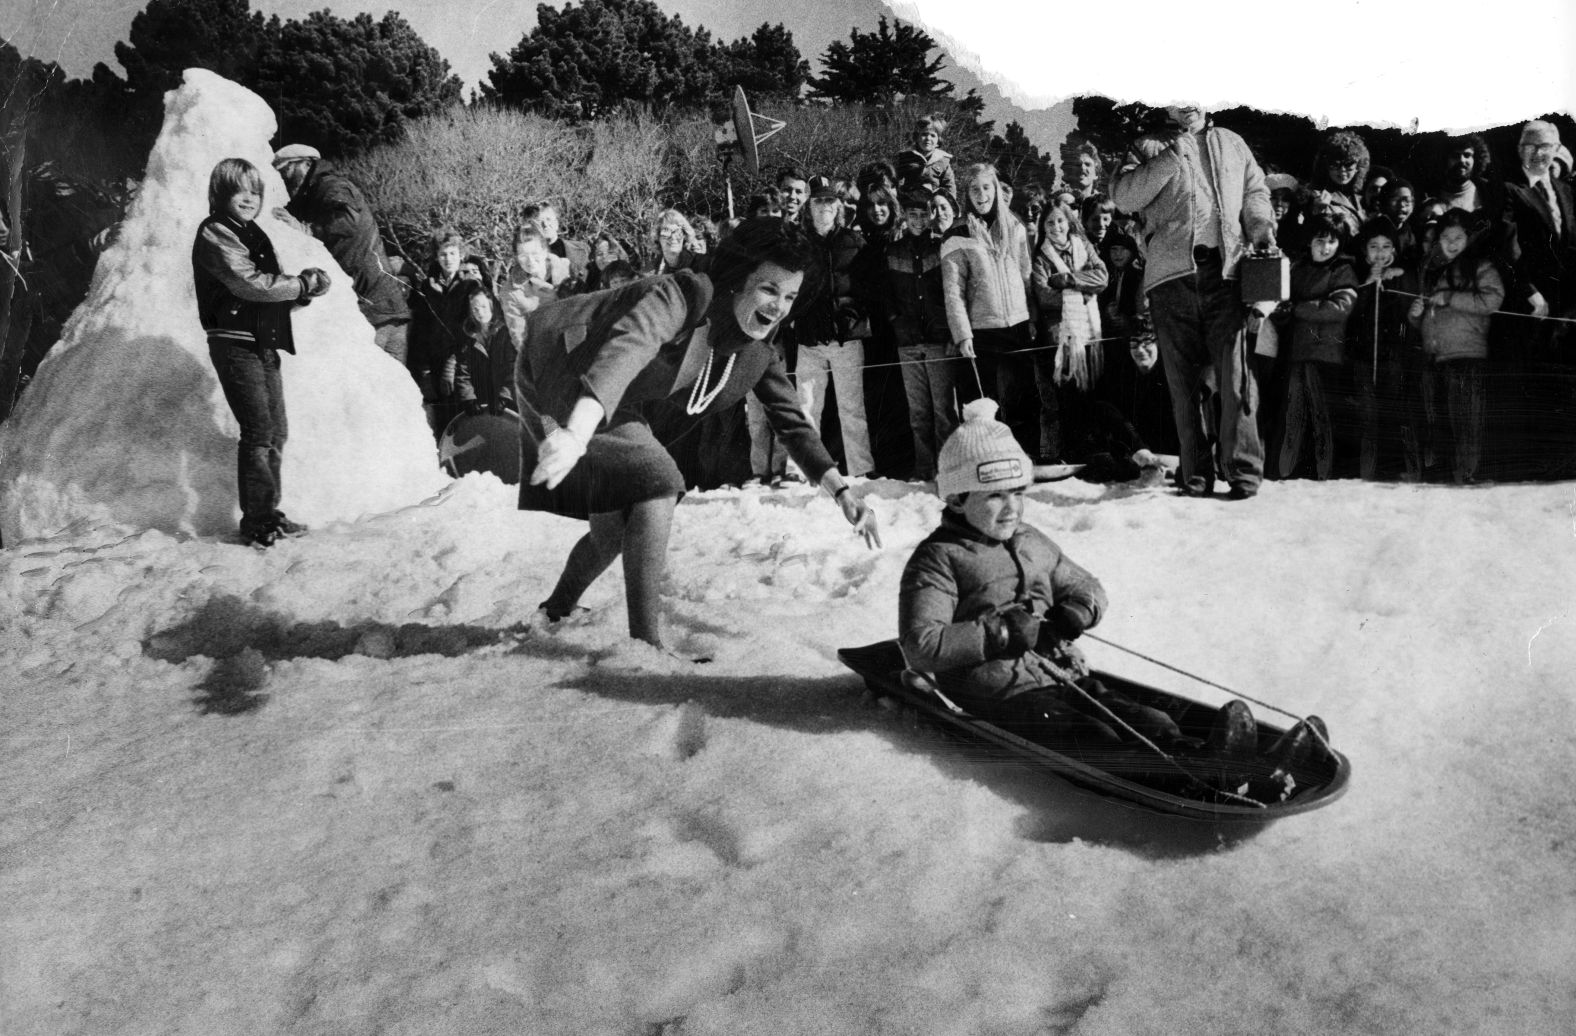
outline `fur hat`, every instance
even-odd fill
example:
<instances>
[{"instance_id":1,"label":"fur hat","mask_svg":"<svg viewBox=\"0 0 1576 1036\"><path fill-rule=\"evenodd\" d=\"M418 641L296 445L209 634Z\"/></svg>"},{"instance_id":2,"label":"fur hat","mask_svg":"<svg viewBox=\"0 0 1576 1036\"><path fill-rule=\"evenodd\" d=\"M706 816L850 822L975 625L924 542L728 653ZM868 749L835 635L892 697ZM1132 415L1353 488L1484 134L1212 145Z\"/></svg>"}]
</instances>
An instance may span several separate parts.
<instances>
[{"instance_id":1,"label":"fur hat","mask_svg":"<svg viewBox=\"0 0 1576 1036\"><path fill-rule=\"evenodd\" d=\"M994 492L1029 486L1033 480L1032 462L1006 425L996 420L997 404L993 399L981 398L963 406L963 421L941 447L938 457L937 493L944 498L973 491Z\"/></svg>"}]
</instances>

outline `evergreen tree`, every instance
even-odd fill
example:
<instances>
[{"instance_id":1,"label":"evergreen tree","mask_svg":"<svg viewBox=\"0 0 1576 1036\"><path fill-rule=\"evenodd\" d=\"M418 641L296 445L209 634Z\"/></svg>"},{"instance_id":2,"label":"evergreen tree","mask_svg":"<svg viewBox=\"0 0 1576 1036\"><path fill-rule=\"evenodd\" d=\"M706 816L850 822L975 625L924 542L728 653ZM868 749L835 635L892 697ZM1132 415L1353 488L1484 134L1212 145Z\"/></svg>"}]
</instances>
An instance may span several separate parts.
<instances>
[{"instance_id":1,"label":"evergreen tree","mask_svg":"<svg viewBox=\"0 0 1576 1036\"><path fill-rule=\"evenodd\" d=\"M794 43L792 35L782 24L772 25L763 23L748 37L740 38L722 48L721 84L725 89L737 85L744 87L750 96L773 96L797 99L803 86L810 79L810 67Z\"/></svg>"},{"instance_id":2,"label":"evergreen tree","mask_svg":"<svg viewBox=\"0 0 1576 1036\"><path fill-rule=\"evenodd\" d=\"M845 103L864 103L889 108L900 99L938 99L950 97L954 87L936 75L944 66L943 57L929 58L930 52L937 47L932 37L911 25L900 22L892 27L884 15L879 18L877 30L871 34L852 28L849 42L833 41L820 59L826 71L822 77L811 79L812 97Z\"/></svg>"},{"instance_id":3,"label":"evergreen tree","mask_svg":"<svg viewBox=\"0 0 1576 1036\"><path fill-rule=\"evenodd\" d=\"M505 56L491 54L493 68L482 88L484 98L554 117L581 120L594 119L634 102L660 110L673 106L698 106L716 91L722 56L706 29L691 30L679 17L666 15L652 0L583 0L579 7L569 3L561 10L539 3L537 25Z\"/></svg>"},{"instance_id":4,"label":"evergreen tree","mask_svg":"<svg viewBox=\"0 0 1576 1036\"><path fill-rule=\"evenodd\" d=\"M184 68L204 67L259 93L274 107L282 133L332 154L348 153L396 137L408 120L459 100L461 85L440 56L398 14L388 13L379 21L364 13L348 21L321 10L301 21L267 18L249 9L248 0L149 0L148 6L134 18L127 43L116 44L115 55L127 71L125 85L130 107L126 130L144 155L162 123L164 93L180 84ZM112 85L112 73L94 77L102 96Z\"/></svg>"},{"instance_id":5,"label":"evergreen tree","mask_svg":"<svg viewBox=\"0 0 1576 1036\"><path fill-rule=\"evenodd\" d=\"M278 117L280 140L313 144L326 154L352 153L397 139L408 121L459 102L463 83L450 73L448 63L396 13L388 12L379 21L364 12L347 21L324 11L311 13L305 20L284 22L260 56L249 86L271 103Z\"/></svg>"}]
</instances>

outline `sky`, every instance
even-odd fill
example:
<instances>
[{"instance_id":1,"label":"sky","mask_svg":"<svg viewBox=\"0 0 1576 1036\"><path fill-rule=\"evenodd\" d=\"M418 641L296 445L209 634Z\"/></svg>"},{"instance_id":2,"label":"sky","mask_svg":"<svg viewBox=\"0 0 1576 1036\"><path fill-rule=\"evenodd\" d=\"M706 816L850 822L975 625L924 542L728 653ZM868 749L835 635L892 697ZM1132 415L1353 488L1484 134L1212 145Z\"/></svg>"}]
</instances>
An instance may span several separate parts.
<instances>
[{"instance_id":1,"label":"sky","mask_svg":"<svg viewBox=\"0 0 1576 1036\"><path fill-rule=\"evenodd\" d=\"M1484 49L1466 43L1461 25L1485 23L1484 5L1442 0L1429 4L1430 20L1418 22L1416 5L1356 0L1324 0L1315 19L1303 7L1293 16L1277 15L1261 0L1214 0L1205 21L1195 7L1164 0L1125 0L1113 30L1121 42L1103 42L1064 8L999 0L905 0L899 10L953 46L958 64L974 68L1026 107L1043 107L1084 91L1155 102L1186 99L1217 107L1240 103L1343 123L1418 125L1421 129L1462 128L1517 121L1535 112L1576 110L1576 69L1557 47L1533 42L1576 39L1576 13L1567 0L1503 0L1491 7L1513 31L1498 37L1519 44ZM255 0L252 8L289 18L327 7L342 16L397 9L471 86L487 74L489 52L506 52L535 22L535 4L513 0ZM0 31L36 56L54 57L73 75L88 75L95 60L113 63L112 44L123 39L142 0L8 0ZM873 27L882 5L875 0L814 0L787 8L774 0L664 0L662 6L728 40L746 34L764 21L784 21L811 62L831 39L846 37L849 26Z\"/></svg>"}]
</instances>

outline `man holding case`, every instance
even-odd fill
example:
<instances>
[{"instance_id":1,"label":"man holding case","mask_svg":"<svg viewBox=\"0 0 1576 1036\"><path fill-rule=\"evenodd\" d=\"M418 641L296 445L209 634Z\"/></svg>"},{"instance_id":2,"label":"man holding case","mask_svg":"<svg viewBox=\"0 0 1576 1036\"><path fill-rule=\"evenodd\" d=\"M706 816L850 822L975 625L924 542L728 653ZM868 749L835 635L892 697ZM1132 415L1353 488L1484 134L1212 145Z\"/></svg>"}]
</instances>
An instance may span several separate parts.
<instances>
[{"instance_id":1,"label":"man holding case","mask_svg":"<svg viewBox=\"0 0 1576 1036\"><path fill-rule=\"evenodd\" d=\"M1175 129L1172 138L1136 153L1112 181L1112 198L1120 211L1141 215L1151 230L1144 285L1167 375L1180 446L1180 490L1187 496L1212 494L1214 465L1199 402L1206 375L1212 370L1219 399L1219 455L1232 499L1248 499L1257 493L1263 474L1263 448L1256 420L1257 389L1248 364L1244 330L1246 308L1237 289L1236 272L1249 244L1259 251L1274 248L1274 221L1264 175L1244 140L1234 132L1209 125L1205 110L1194 103L1167 107Z\"/></svg>"}]
</instances>

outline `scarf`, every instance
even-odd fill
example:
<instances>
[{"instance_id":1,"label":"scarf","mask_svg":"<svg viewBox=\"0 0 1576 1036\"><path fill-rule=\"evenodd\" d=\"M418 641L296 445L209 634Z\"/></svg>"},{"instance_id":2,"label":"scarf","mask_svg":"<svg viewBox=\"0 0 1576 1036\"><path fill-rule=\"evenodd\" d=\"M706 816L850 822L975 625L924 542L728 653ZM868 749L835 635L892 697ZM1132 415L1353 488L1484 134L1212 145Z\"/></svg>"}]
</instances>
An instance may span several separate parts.
<instances>
[{"instance_id":1,"label":"scarf","mask_svg":"<svg viewBox=\"0 0 1576 1036\"><path fill-rule=\"evenodd\" d=\"M1099 340L1102 328L1097 296L1089 295L1078 288L1070 286L1061 291L1062 314L1057 329L1057 349L1053 377L1057 385L1072 384L1081 391L1088 391L1103 371L1103 353ZM1082 269L1089 261L1089 245L1082 239L1075 236L1070 239L1068 248L1072 261L1071 267L1055 246L1047 240L1042 251L1060 274L1071 275L1073 268Z\"/></svg>"}]
</instances>

